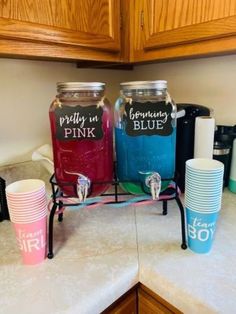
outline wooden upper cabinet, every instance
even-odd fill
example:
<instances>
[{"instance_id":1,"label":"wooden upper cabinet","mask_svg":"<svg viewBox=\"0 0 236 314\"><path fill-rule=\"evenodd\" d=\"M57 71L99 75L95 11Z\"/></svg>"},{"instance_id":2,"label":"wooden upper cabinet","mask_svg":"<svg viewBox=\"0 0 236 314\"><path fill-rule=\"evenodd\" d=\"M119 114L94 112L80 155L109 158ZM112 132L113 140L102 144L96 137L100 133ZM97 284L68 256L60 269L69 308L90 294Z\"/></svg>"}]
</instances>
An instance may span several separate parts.
<instances>
[{"instance_id":1,"label":"wooden upper cabinet","mask_svg":"<svg viewBox=\"0 0 236 314\"><path fill-rule=\"evenodd\" d=\"M14 40L18 41L33 42L41 44L61 44L70 48L82 47L101 51L105 51L115 53L120 51L120 5L119 0L4 0L0 2L0 39Z\"/></svg>"},{"instance_id":2,"label":"wooden upper cabinet","mask_svg":"<svg viewBox=\"0 0 236 314\"><path fill-rule=\"evenodd\" d=\"M100 61L114 63L142 62L194 57L236 52L236 0L89 0L1 0L0 5L0 56L10 56L28 58L49 58L56 59L97 61L101 66Z\"/></svg>"},{"instance_id":3,"label":"wooden upper cabinet","mask_svg":"<svg viewBox=\"0 0 236 314\"><path fill-rule=\"evenodd\" d=\"M144 47L145 49L149 49L161 47L165 47L178 44L188 43L225 36L231 35L236 33L236 1L228 0L175 0L170 1L166 0L157 1L155 0L148 0L146 3L150 32Z\"/></svg>"},{"instance_id":4,"label":"wooden upper cabinet","mask_svg":"<svg viewBox=\"0 0 236 314\"><path fill-rule=\"evenodd\" d=\"M236 0L146 0L141 0L135 3L135 19L134 40L134 58L145 59L143 60L154 59L165 59L176 57L197 55L220 52L236 50L236 44L235 40L236 32ZM222 47L222 42L226 43L226 47Z\"/></svg>"}]
</instances>

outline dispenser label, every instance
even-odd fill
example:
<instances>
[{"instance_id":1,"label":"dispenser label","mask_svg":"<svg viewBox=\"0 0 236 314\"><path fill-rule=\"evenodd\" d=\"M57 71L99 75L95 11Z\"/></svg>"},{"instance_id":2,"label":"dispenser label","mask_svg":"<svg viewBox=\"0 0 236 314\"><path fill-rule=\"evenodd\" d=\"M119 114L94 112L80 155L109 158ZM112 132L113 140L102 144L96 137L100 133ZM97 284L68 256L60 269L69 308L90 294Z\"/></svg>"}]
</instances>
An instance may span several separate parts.
<instances>
[{"instance_id":1,"label":"dispenser label","mask_svg":"<svg viewBox=\"0 0 236 314\"><path fill-rule=\"evenodd\" d=\"M56 127L56 138L60 140L81 140L85 139L94 140L99 140L103 138L102 120L103 108L92 105L85 107L80 106L72 107L59 107L55 109Z\"/></svg>"},{"instance_id":2,"label":"dispenser label","mask_svg":"<svg viewBox=\"0 0 236 314\"><path fill-rule=\"evenodd\" d=\"M151 102L142 103L136 102L132 102L132 104L127 103L125 106L124 120L125 124L125 128L127 135L132 136L149 135L158 135L167 136L172 134L173 130L172 123L171 125L172 119L171 115L172 111L172 106L169 102L167 105L164 101L162 102L157 102L153 103Z\"/></svg>"}]
</instances>

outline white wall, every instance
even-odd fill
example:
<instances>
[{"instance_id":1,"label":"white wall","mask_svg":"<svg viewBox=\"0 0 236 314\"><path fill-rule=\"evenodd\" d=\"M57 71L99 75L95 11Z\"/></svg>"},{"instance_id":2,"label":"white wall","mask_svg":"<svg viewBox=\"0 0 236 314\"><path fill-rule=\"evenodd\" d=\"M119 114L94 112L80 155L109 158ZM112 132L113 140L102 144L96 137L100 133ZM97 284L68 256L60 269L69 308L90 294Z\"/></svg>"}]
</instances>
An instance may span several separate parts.
<instances>
[{"instance_id":1,"label":"white wall","mask_svg":"<svg viewBox=\"0 0 236 314\"><path fill-rule=\"evenodd\" d=\"M6 59L0 59L0 93L1 97L0 110L0 165L29 160L33 149L45 143L50 141L50 134L48 116L48 108L56 93L56 81L107 81L107 95L113 103L119 92L119 82L130 80L141 80L164 79L168 80L170 94L176 102L189 102L202 104L214 108L214 114L218 124L236 124L236 55L228 56L155 64L144 65L135 67L134 71L79 69L73 64L41 61L33 61Z\"/></svg>"},{"instance_id":2,"label":"white wall","mask_svg":"<svg viewBox=\"0 0 236 314\"><path fill-rule=\"evenodd\" d=\"M56 82L61 81L102 81L107 83L107 96L113 103L117 96L119 89L119 83L124 79L128 79L132 72L128 71L101 70L87 69L78 69L75 64L38 61L17 60L9 59L0 59L0 93L1 97L0 106L0 165L15 163L31 159L31 154L34 149L39 146L50 141L50 133L48 115L48 110L51 102L56 94Z\"/></svg>"},{"instance_id":3,"label":"white wall","mask_svg":"<svg viewBox=\"0 0 236 314\"><path fill-rule=\"evenodd\" d=\"M217 124L236 124L236 55L229 56L215 57L191 60L154 64L144 65L136 67L134 74L134 78L141 80L163 79L168 81L168 89L175 102L181 102L202 104L214 109L214 115Z\"/></svg>"}]
</instances>

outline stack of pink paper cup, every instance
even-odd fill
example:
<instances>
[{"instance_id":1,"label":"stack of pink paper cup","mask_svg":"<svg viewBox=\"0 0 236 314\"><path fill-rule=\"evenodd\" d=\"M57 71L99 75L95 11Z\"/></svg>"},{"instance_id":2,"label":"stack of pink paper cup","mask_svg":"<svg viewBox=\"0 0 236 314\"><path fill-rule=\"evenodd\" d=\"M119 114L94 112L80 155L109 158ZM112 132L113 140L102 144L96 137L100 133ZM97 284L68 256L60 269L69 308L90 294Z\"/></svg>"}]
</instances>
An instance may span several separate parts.
<instances>
[{"instance_id":1,"label":"stack of pink paper cup","mask_svg":"<svg viewBox=\"0 0 236 314\"><path fill-rule=\"evenodd\" d=\"M34 179L28 179L14 182L6 187L6 194L9 210L10 218L14 226L17 242L21 252L22 253L23 263L27 265L33 265L42 262L46 256L46 247L47 239L46 241L47 229L47 202L45 184L42 180Z\"/></svg>"}]
</instances>

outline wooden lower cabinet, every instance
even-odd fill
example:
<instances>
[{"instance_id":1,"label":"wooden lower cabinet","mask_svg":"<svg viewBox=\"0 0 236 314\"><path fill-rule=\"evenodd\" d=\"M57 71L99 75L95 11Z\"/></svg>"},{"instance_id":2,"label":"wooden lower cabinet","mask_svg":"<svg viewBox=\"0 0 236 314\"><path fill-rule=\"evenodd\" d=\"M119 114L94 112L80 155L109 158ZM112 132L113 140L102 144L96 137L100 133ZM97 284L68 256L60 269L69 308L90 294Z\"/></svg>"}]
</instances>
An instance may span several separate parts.
<instances>
[{"instance_id":1,"label":"wooden lower cabinet","mask_svg":"<svg viewBox=\"0 0 236 314\"><path fill-rule=\"evenodd\" d=\"M110 306L104 311L103 310L102 314L134 314L138 313L138 297L138 289L137 291L138 285L134 287L122 296L117 300Z\"/></svg>"},{"instance_id":2,"label":"wooden lower cabinet","mask_svg":"<svg viewBox=\"0 0 236 314\"><path fill-rule=\"evenodd\" d=\"M141 314L155 314L155 313L159 314L163 314L167 313L169 314L173 313L177 314L181 314L182 312L180 311L172 305L156 294L146 287L144 285L140 284L138 288L138 313Z\"/></svg>"},{"instance_id":3,"label":"wooden lower cabinet","mask_svg":"<svg viewBox=\"0 0 236 314\"><path fill-rule=\"evenodd\" d=\"M184 314L172 305L160 297L142 284L138 284L121 297L116 301L108 308L102 313L105 314L161 314Z\"/></svg>"}]
</instances>

